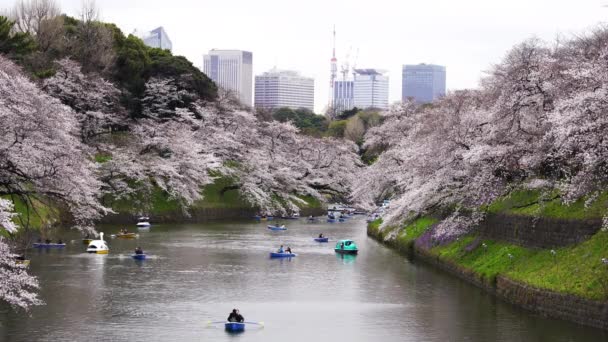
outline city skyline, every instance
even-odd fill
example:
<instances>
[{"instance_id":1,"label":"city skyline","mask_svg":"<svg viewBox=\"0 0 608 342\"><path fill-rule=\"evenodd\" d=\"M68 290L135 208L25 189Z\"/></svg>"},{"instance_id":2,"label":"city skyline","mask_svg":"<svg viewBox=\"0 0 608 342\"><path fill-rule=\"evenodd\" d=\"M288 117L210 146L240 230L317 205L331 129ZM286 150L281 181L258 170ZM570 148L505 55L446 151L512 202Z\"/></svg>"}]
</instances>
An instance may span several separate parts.
<instances>
[{"instance_id":1,"label":"city skyline","mask_svg":"<svg viewBox=\"0 0 608 342\"><path fill-rule=\"evenodd\" d=\"M476 87L481 76L503 57L512 46L532 37L552 41L559 33L568 36L579 33L605 20L608 10L601 7L602 2L594 0L579 1L575 7L567 0L553 1L539 0L532 3L522 0L502 3L500 9L486 2L467 0L455 3L445 0L433 0L422 3L402 3L386 0L375 1L371 7L368 2L356 1L351 3L312 1L297 14L302 18L313 18L313 24L303 25L301 21L293 20L291 5L277 0L250 2L239 0L229 3L186 0L172 2L170 8L165 2L154 0L147 2L145 7L134 1L105 0L97 2L103 21L116 23L123 32L130 33L135 29L163 26L171 37L174 54L184 56L203 71L202 55L214 48L230 48L251 51L257 56L252 74L257 75L276 66L282 69L293 69L315 79L315 111L321 113L329 99L329 62L332 50L332 30L335 23L337 32L336 53L339 70L350 49L352 64L358 49L357 68L373 67L387 68L390 79L389 103L401 100L401 65L423 63L444 65L451 69L447 84L448 90ZM81 0L59 0L62 12L77 17ZM15 0L0 0L0 8L11 8Z\"/></svg>"}]
</instances>

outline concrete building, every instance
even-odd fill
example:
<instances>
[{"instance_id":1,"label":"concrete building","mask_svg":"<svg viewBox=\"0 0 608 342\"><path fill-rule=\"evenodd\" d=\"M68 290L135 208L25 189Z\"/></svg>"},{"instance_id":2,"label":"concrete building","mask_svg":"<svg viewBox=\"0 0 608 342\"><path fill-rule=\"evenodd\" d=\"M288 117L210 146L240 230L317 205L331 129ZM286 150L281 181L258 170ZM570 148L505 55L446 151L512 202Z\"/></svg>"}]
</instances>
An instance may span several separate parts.
<instances>
[{"instance_id":1,"label":"concrete building","mask_svg":"<svg viewBox=\"0 0 608 342\"><path fill-rule=\"evenodd\" d=\"M332 105L334 112L338 114L346 110L354 109L354 84L353 80L341 80L334 82L333 93L333 105Z\"/></svg>"},{"instance_id":2,"label":"concrete building","mask_svg":"<svg viewBox=\"0 0 608 342\"><path fill-rule=\"evenodd\" d=\"M220 87L226 90L234 92L234 93L242 104L250 107L253 105L252 100L253 82L252 53L247 51L235 50L220 50L214 49L204 56L204 73L209 77Z\"/></svg>"},{"instance_id":3,"label":"concrete building","mask_svg":"<svg viewBox=\"0 0 608 342\"><path fill-rule=\"evenodd\" d=\"M163 27L162 26L150 31L138 31L136 30L133 34L141 39L147 46L155 48L159 48L168 50L172 51L172 43Z\"/></svg>"},{"instance_id":4,"label":"concrete building","mask_svg":"<svg viewBox=\"0 0 608 342\"><path fill-rule=\"evenodd\" d=\"M402 71L402 102L410 98L414 99L417 103L429 103L446 94L446 70L445 66L426 64L420 64L416 65L404 65Z\"/></svg>"},{"instance_id":5,"label":"concrete building","mask_svg":"<svg viewBox=\"0 0 608 342\"><path fill-rule=\"evenodd\" d=\"M387 72L377 69L355 69L353 76L353 86L354 106L361 109L373 108L382 109L388 109L389 105L389 77L385 73Z\"/></svg>"},{"instance_id":6,"label":"concrete building","mask_svg":"<svg viewBox=\"0 0 608 342\"><path fill-rule=\"evenodd\" d=\"M305 108L314 111L314 79L302 76L297 71L279 70L275 68L271 70L255 77L255 108L273 109L285 107L294 109Z\"/></svg>"}]
</instances>

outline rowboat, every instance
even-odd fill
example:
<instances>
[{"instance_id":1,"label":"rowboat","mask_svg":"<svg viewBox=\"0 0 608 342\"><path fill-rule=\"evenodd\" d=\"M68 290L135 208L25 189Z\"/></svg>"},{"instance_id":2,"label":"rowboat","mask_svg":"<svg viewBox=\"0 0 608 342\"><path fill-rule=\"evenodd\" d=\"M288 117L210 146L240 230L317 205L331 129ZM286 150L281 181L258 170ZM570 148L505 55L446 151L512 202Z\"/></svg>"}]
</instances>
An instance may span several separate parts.
<instances>
[{"instance_id":1,"label":"rowboat","mask_svg":"<svg viewBox=\"0 0 608 342\"><path fill-rule=\"evenodd\" d=\"M287 230L287 229L284 225L280 226L278 226L268 225L267 228L271 230Z\"/></svg>"},{"instance_id":2,"label":"rowboat","mask_svg":"<svg viewBox=\"0 0 608 342\"><path fill-rule=\"evenodd\" d=\"M327 222L330 223L335 223L336 221L336 219L327 219Z\"/></svg>"},{"instance_id":3,"label":"rowboat","mask_svg":"<svg viewBox=\"0 0 608 342\"><path fill-rule=\"evenodd\" d=\"M314 238L314 241L319 242L327 242L329 241L328 237L324 237L322 238Z\"/></svg>"},{"instance_id":4,"label":"rowboat","mask_svg":"<svg viewBox=\"0 0 608 342\"><path fill-rule=\"evenodd\" d=\"M135 233L121 233L117 234L113 234L112 237L115 238L133 239L137 238L139 236Z\"/></svg>"},{"instance_id":5,"label":"rowboat","mask_svg":"<svg viewBox=\"0 0 608 342\"><path fill-rule=\"evenodd\" d=\"M136 260L145 260L146 258L146 254L132 254L132 258Z\"/></svg>"},{"instance_id":6,"label":"rowboat","mask_svg":"<svg viewBox=\"0 0 608 342\"><path fill-rule=\"evenodd\" d=\"M229 332L244 332L245 330L245 323L235 322L226 322L225 325L225 330Z\"/></svg>"},{"instance_id":7,"label":"rowboat","mask_svg":"<svg viewBox=\"0 0 608 342\"><path fill-rule=\"evenodd\" d=\"M24 260L16 260L16 263L19 264L24 265L26 267L30 265L30 260L26 259Z\"/></svg>"},{"instance_id":8,"label":"rowboat","mask_svg":"<svg viewBox=\"0 0 608 342\"><path fill-rule=\"evenodd\" d=\"M289 258L297 256L297 254L291 253L283 253L271 252L270 255L271 258Z\"/></svg>"},{"instance_id":9,"label":"rowboat","mask_svg":"<svg viewBox=\"0 0 608 342\"><path fill-rule=\"evenodd\" d=\"M63 248L67 245L64 243L34 243L33 246L35 248Z\"/></svg>"}]
</instances>

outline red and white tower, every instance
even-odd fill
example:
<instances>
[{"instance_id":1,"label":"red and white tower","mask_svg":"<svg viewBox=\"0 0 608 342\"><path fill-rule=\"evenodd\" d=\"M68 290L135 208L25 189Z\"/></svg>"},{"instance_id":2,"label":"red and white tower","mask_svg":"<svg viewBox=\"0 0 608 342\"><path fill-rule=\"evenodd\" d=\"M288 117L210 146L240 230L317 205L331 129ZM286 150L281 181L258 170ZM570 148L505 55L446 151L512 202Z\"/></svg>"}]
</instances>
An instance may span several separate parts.
<instances>
[{"instance_id":1,"label":"red and white tower","mask_svg":"<svg viewBox=\"0 0 608 342\"><path fill-rule=\"evenodd\" d=\"M331 61L330 82L330 88L329 107L331 108L333 107L334 89L335 82L337 78L337 66L336 49L335 44L336 46L336 33L335 26L334 24L333 35L333 48Z\"/></svg>"}]
</instances>

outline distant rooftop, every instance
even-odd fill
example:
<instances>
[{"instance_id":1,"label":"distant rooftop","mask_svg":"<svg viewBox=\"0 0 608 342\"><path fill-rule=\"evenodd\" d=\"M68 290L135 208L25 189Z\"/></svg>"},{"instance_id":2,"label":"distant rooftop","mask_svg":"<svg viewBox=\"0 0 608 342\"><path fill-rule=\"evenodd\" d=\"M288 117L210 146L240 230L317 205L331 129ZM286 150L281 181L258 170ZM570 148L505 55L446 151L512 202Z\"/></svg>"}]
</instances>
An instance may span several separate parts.
<instances>
[{"instance_id":1,"label":"distant rooftop","mask_svg":"<svg viewBox=\"0 0 608 342\"><path fill-rule=\"evenodd\" d=\"M367 68L369 69L354 69L354 71L356 74L363 75L382 75L386 73L388 71L379 69Z\"/></svg>"}]
</instances>

